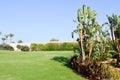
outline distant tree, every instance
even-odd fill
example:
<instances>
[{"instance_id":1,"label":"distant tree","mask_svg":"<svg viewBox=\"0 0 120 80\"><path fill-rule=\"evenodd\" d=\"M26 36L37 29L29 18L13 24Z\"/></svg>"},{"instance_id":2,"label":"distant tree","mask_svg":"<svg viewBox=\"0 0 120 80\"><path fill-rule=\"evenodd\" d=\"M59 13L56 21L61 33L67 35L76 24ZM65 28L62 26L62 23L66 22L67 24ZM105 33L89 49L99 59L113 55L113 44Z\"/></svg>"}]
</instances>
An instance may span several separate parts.
<instances>
[{"instance_id":1,"label":"distant tree","mask_svg":"<svg viewBox=\"0 0 120 80\"><path fill-rule=\"evenodd\" d=\"M53 38L49 41L60 41L57 39Z\"/></svg>"},{"instance_id":2,"label":"distant tree","mask_svg":"<svg viewBox=\"0 0 120 80\"><path fill-rule=\"evenodd\" d=\"M4 45L4 41L6 40L6 38L2 38L3 43Z\"/></svg>"},{"instance_id":3,"label":"distant tree","mask_svg":"<svg viewBox=\"0 0 120 80\"><path fill-rule=\"evenodd\" d=\"M10 43L12 43L12 37L15 35L11 33L9 35L10 39Z\"/></svg>"},{"instance_id":4,"label":"distant tree","mask_svg":"<svg viewBox=\"0 0 120 80\"><path fill-rule=\"evenodd\" d=\"M6 34L5 36L6 44L9 36L9 35L10 34Z\"/></svg>"},{"instance_id":5,"label":"distant tree","mask_svg":"<svg viewBox=\"0 0 120 80\"><path fill-rule=\"evenodd\" d=\"M23 43L23 41L22 40L18 40L18 43Z\"/></svg>"}]
</instances>

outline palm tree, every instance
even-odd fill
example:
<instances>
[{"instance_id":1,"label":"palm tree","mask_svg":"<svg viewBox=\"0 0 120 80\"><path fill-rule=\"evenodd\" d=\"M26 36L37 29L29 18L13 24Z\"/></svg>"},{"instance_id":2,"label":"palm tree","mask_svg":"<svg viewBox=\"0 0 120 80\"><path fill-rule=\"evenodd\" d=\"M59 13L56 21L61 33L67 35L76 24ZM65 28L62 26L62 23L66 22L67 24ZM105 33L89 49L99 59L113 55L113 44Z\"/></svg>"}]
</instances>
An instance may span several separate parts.
<instances>
[{"instance_id":1,"label":"palm tree","mask_svg":"<svg viewBox=\"0 0 120 80\"><path fill-rule=\"evenodd\" d=\"M110 27L112 40L114 45L115 46L117 51L120 53L120 16L113 14L112 16L108 16L107 14L107 16L109 23L108 23Z\"/></svg>"},{"instance_id":2,"label":"palm tree","mask_svg":"<svg viewBox=\"0 0 120 80\"><path fill-rule=\"evenodd\" d=\"M2 38L3 43L4 45L4 41L6 40L6 38Z\"/></svg>"},{"instance_id":3,"label":"palm tree","mask_svg":"<svg viewBox=\"0 0 120 80\"><path fill-rule=\"evenodd\" d=\"M12 37L15 35L11 33L9 35L10 39L10 43L12 43Z\"/></svg>"},{"instance_id":4,"label":"palm tree","mask_svg":"<svg viewBox=\"0 0 120 80\"><path fill-rule=\"evenodd\" d=\"M5 36L6 43L7 45L7 41L9 36L7 33Z\"/></svg>"}]
</instances>

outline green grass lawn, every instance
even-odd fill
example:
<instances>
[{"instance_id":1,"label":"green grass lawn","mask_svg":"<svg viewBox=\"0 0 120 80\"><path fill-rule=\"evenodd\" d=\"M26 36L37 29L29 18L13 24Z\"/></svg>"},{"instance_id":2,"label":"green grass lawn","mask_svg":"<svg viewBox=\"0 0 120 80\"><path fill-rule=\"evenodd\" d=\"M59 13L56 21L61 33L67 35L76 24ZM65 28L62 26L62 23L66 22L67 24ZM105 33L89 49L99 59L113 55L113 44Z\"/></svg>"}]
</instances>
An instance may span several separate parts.
<instances>
[{"instance_id":1,"label":"green grass lawn","mask_svg":"<svg viewBox=\"0 0 120 80\"><path fill-rule=\"evenodd\" d=\"M0 80L85 80L84 78L79 75L78 75L72 71L67 63L69 60L69 59L73 54L73 52L67 51L55 51L43 52L45 51L39 52L21 52L5 51L0 51Z\"/></svg>"}]
</instances>

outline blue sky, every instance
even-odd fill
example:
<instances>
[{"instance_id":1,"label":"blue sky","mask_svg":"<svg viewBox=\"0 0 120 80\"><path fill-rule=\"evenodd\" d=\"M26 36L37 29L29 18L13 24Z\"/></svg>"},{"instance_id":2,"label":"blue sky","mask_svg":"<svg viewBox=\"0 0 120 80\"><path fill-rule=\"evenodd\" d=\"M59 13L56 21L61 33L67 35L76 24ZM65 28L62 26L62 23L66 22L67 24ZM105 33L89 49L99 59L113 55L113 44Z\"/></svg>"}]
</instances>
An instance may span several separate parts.
<instances>
[{"instance_id":1,"label":"blue sky","mask_svg":"<svg viewBox=\"0 0 120 80\"><path fill-rule=\"evenodd\" d=\"M13 37L13 41L16 42L19 40L23 40L23 42L41 42L48 41L53 38L59 39L61 41L68 40L72 40L71 36L71 32L76 28L76 24L72 21L77 19L77 12L78 8L81 8L83 4L87 4L85 5L89 6L98 13L97 17L97 21L101 23L103 23L107 21L106 14L107 14L111 15L112 13L119 14L120 14L120 5L119 7L120 1L118 0L0 0L0 32L2 32L2 34L0 37L0 38L4 36L4 34L14 33L12 34L16 35Z\"/></svg>"}]
</instances>

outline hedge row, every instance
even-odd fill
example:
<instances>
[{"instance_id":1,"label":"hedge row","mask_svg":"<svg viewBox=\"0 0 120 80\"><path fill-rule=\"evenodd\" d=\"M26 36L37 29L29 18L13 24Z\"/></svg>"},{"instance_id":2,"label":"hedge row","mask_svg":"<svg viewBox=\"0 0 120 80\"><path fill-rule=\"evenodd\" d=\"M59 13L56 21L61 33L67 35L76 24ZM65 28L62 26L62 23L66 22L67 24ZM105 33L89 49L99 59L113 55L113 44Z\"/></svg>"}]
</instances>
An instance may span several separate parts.
<instances>
[{"instance_id":1,"label":"hedge row","mask_svg":"<svg viewBox=\"0 0 120 80\"><path fill-rule=\"evenodd\" d=\"M75 48L79 48L79 47L78 43L73 42L69 43L71 42L66 42L62 43L53 43L41 44L37 44L35 43L31 44L31 51L70 51L74 49Z\"/></svg>"}]
</instances>

